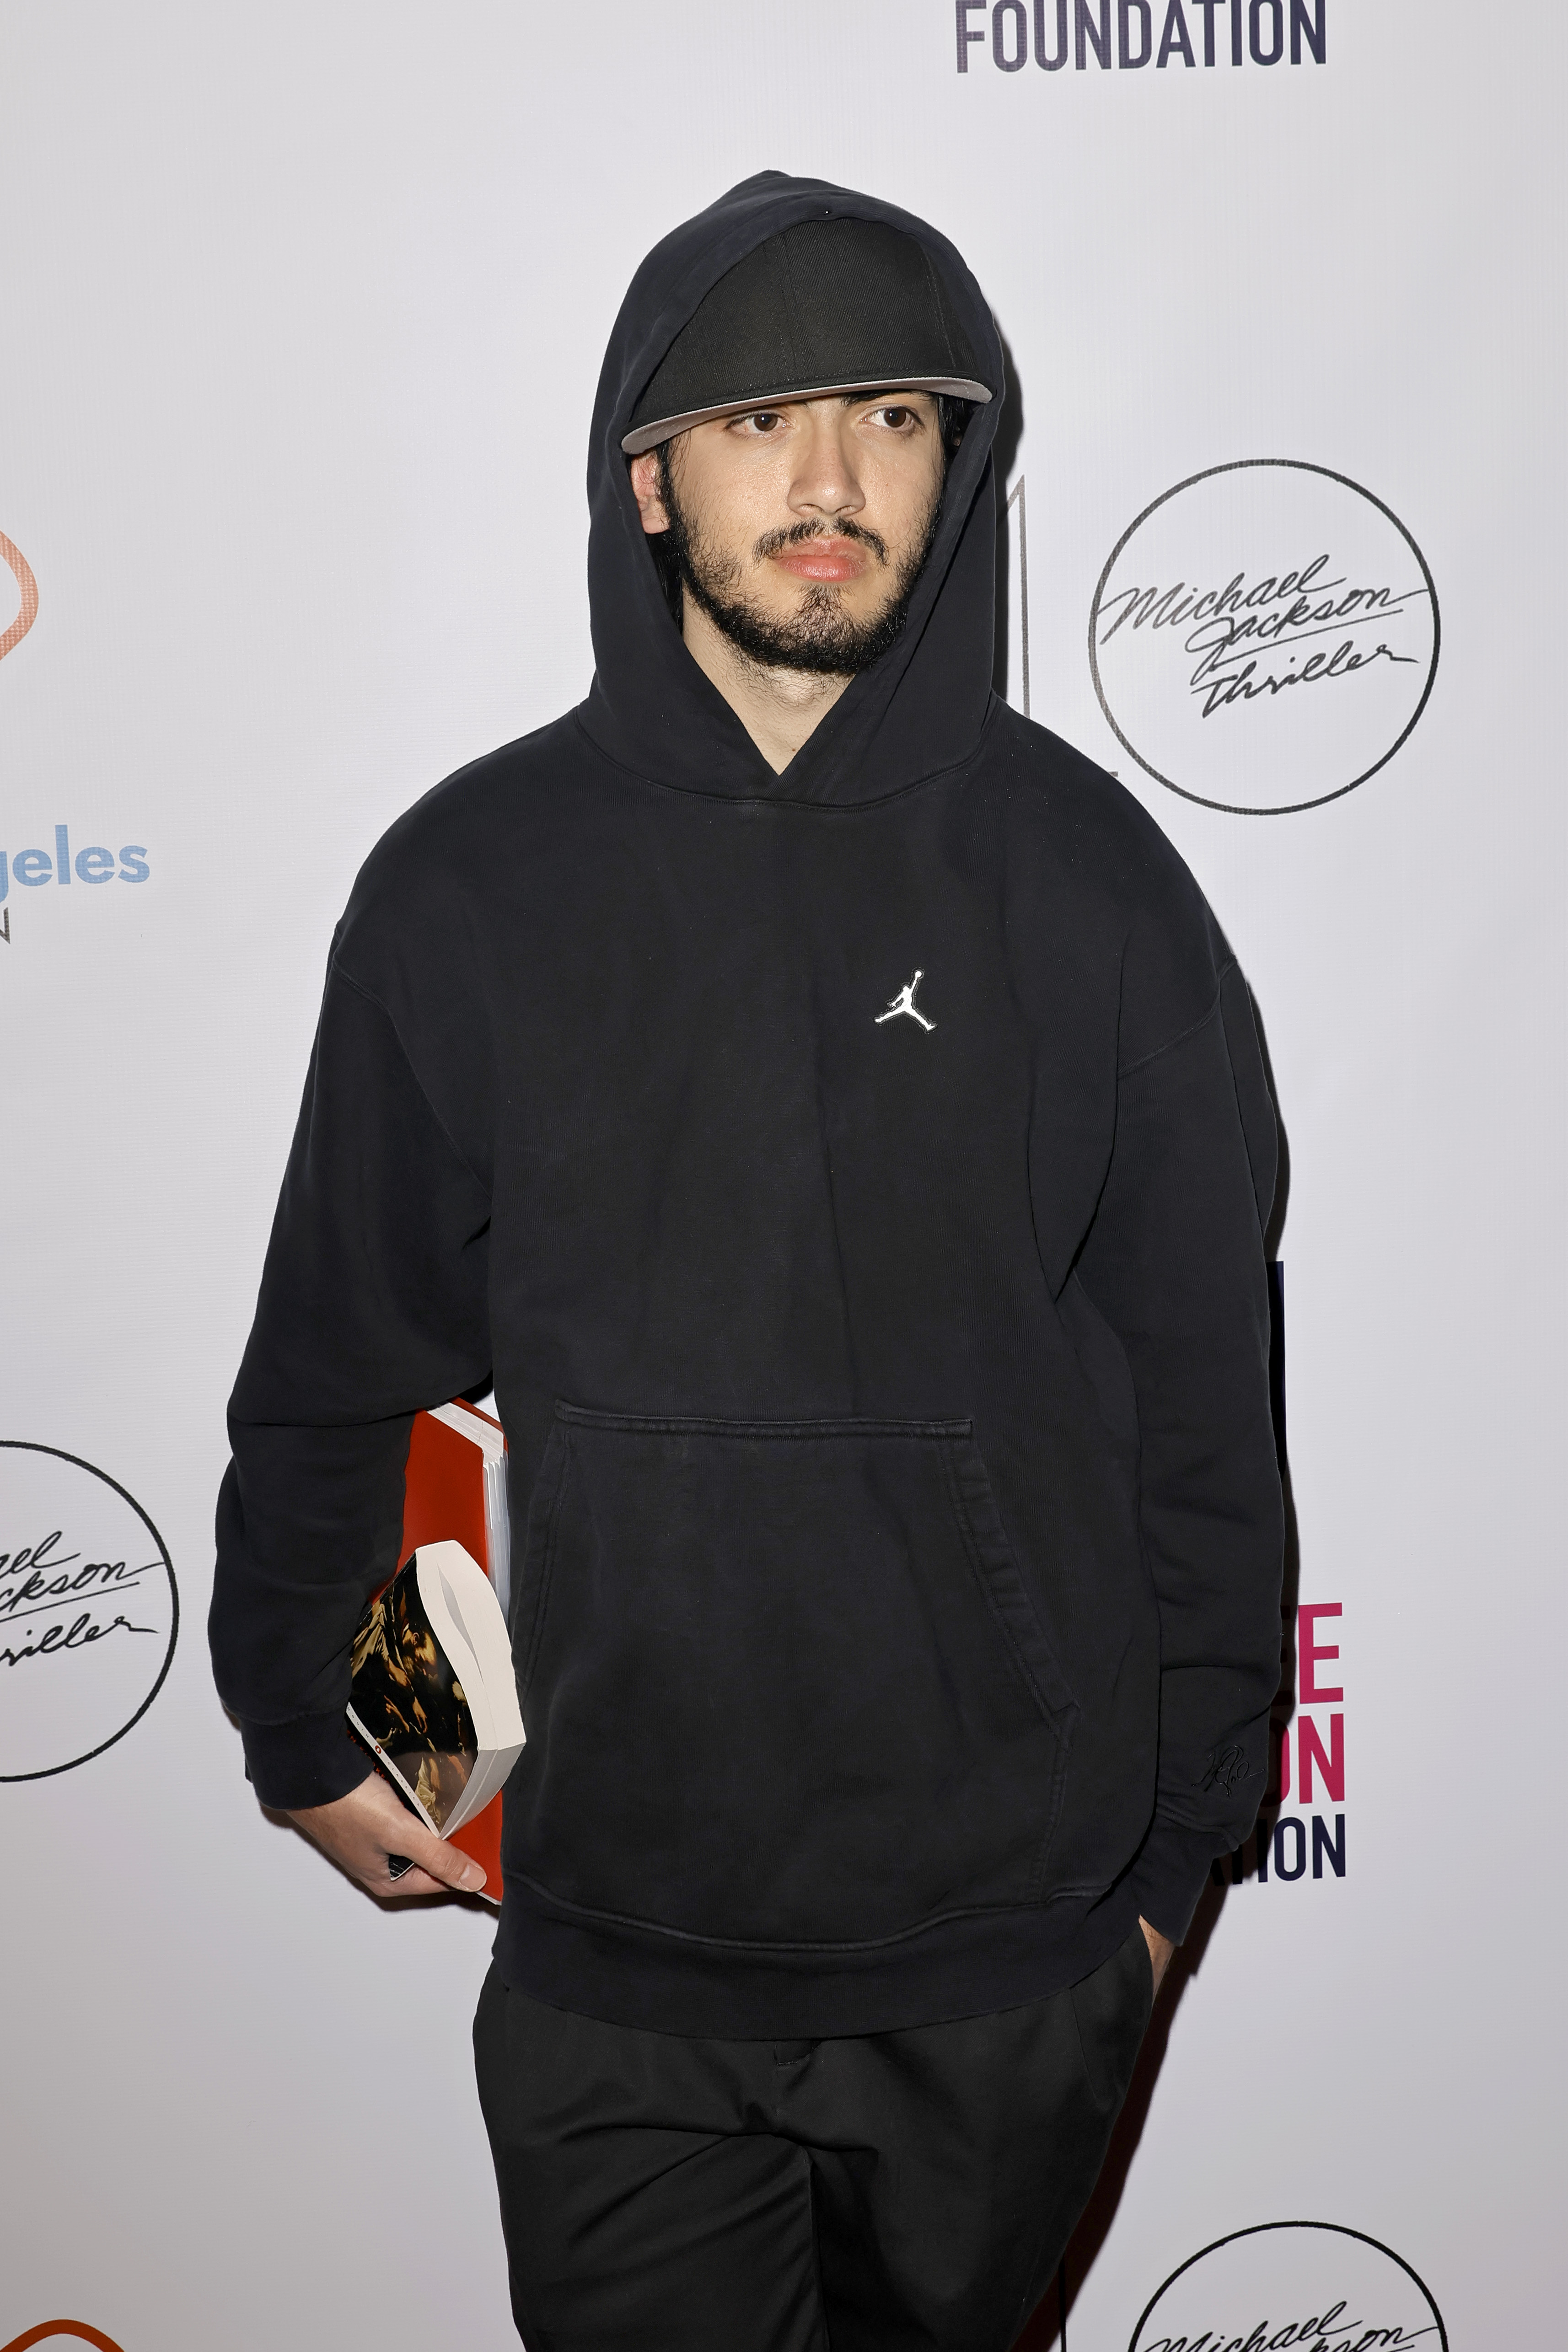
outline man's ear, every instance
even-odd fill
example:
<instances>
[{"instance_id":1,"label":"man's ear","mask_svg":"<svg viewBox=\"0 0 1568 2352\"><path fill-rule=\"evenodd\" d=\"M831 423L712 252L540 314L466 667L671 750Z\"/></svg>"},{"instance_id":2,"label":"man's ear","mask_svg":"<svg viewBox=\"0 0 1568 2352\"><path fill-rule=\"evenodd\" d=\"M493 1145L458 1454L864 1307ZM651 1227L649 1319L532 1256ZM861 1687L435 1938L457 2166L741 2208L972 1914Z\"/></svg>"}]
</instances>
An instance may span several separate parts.
<instances>
[{"instance_id":1,"label":"man's ear","mask_svg":"<svg viewBox=\"0 0 1568 2352\"><path fill-rule=\"evenodd\" d=\"M660 473L658 451L643 452L631 459L629 469L630 482L640 513L645 532L651 536L668 530L671 522L659 489Z\"/></svg>"}]
</instances>

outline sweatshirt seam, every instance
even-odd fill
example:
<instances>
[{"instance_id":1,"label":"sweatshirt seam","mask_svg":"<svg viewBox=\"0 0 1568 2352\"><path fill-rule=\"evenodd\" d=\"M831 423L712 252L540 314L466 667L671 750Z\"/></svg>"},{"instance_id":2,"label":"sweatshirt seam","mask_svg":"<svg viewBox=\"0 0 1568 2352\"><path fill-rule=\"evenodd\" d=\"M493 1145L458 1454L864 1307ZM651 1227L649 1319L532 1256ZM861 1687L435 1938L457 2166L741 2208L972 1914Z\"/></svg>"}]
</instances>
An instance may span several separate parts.
<instances>
[{"instance_id":1,"label":"sweatshirt seam","mask_svg":"<svg viewBox=\"0 0 1568 2352\"><path fill-rule=\"evenodd\" d=\"M942 768L872 797L848 802L794 799L775 793L740 793L707 790L700 786L673 783L635 768L602 745L582 720L580 708L570 714L593 752L622 774L648 788L684 798L740 808L759 808L847 818L885 807L917 792L968 772L978 757L995 719L994 702L983 722L977 741L969 751Z\"/></svg>"},{"instance_id":2,"label":"sweatshirt seam","mask_svg":"<svg viewBox=\"0 0 1568 2352\"><path fill-rule=\"evenodd\" d=\"M391 1030L408 1073L445 1141L460 1165L489 1202L491 1198L490 1188L482 1181L456 1140L419 1075L395 1018L390 1009L378 996L353 975L334 953L331 969L340 979L383 1015Z\"/></svg>"},{"instance_id":3,"label":"sweatshirt seam","mask_svg":"<svg viewBox=\"0 0 1568 2352\"><path fill-rule=\"evenodd\" d=\"M957 375L960 372L950 327L944 293L933 258L928 247L921 243L918 248L924 263L929 286L932 295L938 320L951 373Z\"/></svg>"},{"instance_id":4,"label":"sweatshirt seam","mask_svg":"<svg viewBox=\"0 0 1568 2352\"><path fill-rule=\"evenodd\" d=\"M1117 1074L1119 1081L1131 1077L1199 1034L1212 1023L1221 1007L1221 993L1225 973L1231 968L1228 964L1219 975L1213 1002L1201 1016L1166 1042L1120 1068Z\"/></svg>"},{"instance_id":5,"label":"sweatshirt seam","mask_svg":"<svg viewBox=\"0 0 1568 2352\"><path fill-rule=\"evenodd\" d=\"M973 1436L973 1417L905 1419L863 1416L767 1419L752 1416L729 1417L696 1414L635 1413L581 1407L561 1400L555 1406L555 1418L563 1423L637 1434L707 1434L727 1439L795 1441L868 1437L912 1438L941 1444Z\"/></svg>"},{"instance_id":6,"label":"sweatshirt seam","mask_svg":"<svg viewBox=\"0 0 1568 2352\"><path fill-rule=\"evenodd\" d=\"M881 1937L837 1939L797 1939L720 1937L639 1916L574 1902L524 1871L513 1871L509 1876L552 1906L589 1926L655 1937L666 1942L706 1951L746 1953L786 1958L803 1953L830 1958L887 1951L964 1920L1016 1916L1038 1916L1058 1904L1097 1896L1103 1889L1102 1882L1055 1888L1041 1899L995 1902L956 1906Z\"/></svg>"}]
</instances>

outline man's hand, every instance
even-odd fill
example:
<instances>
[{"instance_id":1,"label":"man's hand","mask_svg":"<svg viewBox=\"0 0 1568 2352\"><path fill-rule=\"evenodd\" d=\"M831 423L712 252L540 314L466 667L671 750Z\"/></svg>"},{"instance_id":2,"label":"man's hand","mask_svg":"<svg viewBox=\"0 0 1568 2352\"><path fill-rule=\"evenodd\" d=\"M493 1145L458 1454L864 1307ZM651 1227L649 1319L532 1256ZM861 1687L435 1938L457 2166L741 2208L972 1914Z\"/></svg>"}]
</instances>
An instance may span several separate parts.
<instances>
[{"instance_id":1,"label":"man's hand","mask_svg":"<svg viewBox=\"0 0 1568 2352\"><path fill-rule=\"evenodd\" d=\"M1172 1941L1152 1927L1146 1919L1140 1918L1140 1924L1148 1946L1152 1973L1154 1994L1157 1996L1175 1948Z\"/></svg>"},{"instance_id":2,"label":"man's hand","mask_svg":"<svg viewBox=\"0 0 1568 2352\"><path fill-rule=\"evenodd\" d=\"M328 1804L289 1811L288 1817L353 1879L379 1898L403 1899L452 1892L475 1893L485 1887L486 1874L479 1864L437 1836L393 1792L379 1774L374 1773L347 1795ZM391 1857L405 1856L415 1865L394 1879L391 1871Z\"/></svg>"}]
</instances>

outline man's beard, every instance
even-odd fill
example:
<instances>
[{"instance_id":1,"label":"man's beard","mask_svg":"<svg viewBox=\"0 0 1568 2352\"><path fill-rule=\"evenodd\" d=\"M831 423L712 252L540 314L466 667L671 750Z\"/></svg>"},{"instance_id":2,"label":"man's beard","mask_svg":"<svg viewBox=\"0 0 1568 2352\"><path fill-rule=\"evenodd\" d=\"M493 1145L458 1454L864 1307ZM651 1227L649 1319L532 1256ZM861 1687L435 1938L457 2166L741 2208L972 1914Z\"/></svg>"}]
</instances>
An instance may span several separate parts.
<instances>
[{"instance_id":1,"label":"man's beard","mask_svg":"<svg viewBox=\"0 0 1568 2352\"><path fill-rule=\"evenodd\" d=\"M920 542L898 563L889 599L878 614L858 622L845 610L837 585L821 581L808 583L799 607L787 617L775 617L740 591L744 570L739 557L725 557L711 548L680 505L668 461L661 465L661 496L670 520L662 555L683 590L745 657L762 667L839 677L855 677L891 648L904 626L910 597L930 551L942 502L937 495ZM879 534L847 519L833 524L805 521L767 533L754 544L753 558L762 563L786 548L825 537L847 538L866 546L883 568L889 562L887 543Z\"/></svg>"}]
</instances>

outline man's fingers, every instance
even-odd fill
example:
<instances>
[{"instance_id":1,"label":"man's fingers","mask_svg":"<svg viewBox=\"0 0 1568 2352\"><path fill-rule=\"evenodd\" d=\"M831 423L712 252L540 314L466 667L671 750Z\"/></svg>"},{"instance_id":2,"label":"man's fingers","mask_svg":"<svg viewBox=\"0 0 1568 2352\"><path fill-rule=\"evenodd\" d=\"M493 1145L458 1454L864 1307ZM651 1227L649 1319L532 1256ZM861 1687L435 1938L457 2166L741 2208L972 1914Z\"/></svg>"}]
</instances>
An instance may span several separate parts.
<instances>
[{"instance_id":1,"label":"man's fingers","mask_svg":"<svg viewBox=\"0 0 1568 2352\"><path fill-rule=\"evenodd\" d=\"M1148 1946L1154 1991L1157 1996L1175 1949L1173 1943L1146 1919L1141 1918L1139 1923Z\"/></svg>"},{"instance_id":2,"label":"man's fingers","mask_svg":"<svg viewBox=\"0 0 1568 2352\"><path fill-rule=\"evenodd\" d=\"M419 1839L416 1850L407 1847L404 1849L417 1867L446 1887L463 1892L477 1892L486 1885L486 1874L479 1864L446 1842L428 1834Z\"/></svg>"},{"instance_id":3,"label":"man's fingers","mask_svg":"<svg viewBox=\"0 0 1568 2352\"><path fill-rule=\"evenodd\" d=\"M452 1887L416 1866L412 1866L395 1879L386 1874L378 1878L361 1874L361 1883L372 1893L383 1899L397 1901L418 1897L443 1896L454 1891Z\"/></svg>"},{"instance_id":4,"label":"man's fingers","mask_svg":"<svg viewBox=\"0 0 1568 2352\"><path fill-rule=\"evenodd\" d=\"M378 1897L397 1900L447 1894L450 1889L416 1866L411 1865L395 1877L389 1873L379 1877L368 1873L359 1873L361 1884Z\"/></svg>"},{"instance_id":5,"label":"man's fingers","mask_svg":"<svg viewBox=\"0 0 1568 2352\"><path fill-rule=\"evenodd\" d=\"M374 1874L361 1872L362 1883L380 1896L396 1899L456 1892L473 1893L480 1891L486 1884L486 1873L471 1859L453 1853L442 1867L441 1874L413 1863L405 1856L378 1857L379 1866ZM394 1873L389 1865L395 1859L407 1865ZM461 1870L451 1869L452 1863L462 1865Z\"/></svg>"},{"instance_id":6,"label":"man's fingers","mask_svg":"<svg viewBox=\"0 0 1568 2352\"><path fill-rule=\"evenodd\" d=\"M452 1892L477 1893L487 1884L483 1867L440 1839L401 1801L379 1777L373 1774L342 1798L322 1806L294 1811L289 1817L353 1877L378 1896L408 1897ZM395 1875L391 1865L395 1856L412 1865Z\"/></svg>"},{"instance_id":7,"label":"man's fingers","mask_svg":"<svg viewBox=\"0 0 1568 2352\"><path fill-rule=\"evenodd\" d=\"M361 1880L379 1895L401 1896L451 1892L477 1892L485 1885L486 1874L479 1865L437 1836L393 1797L390 1811L382 1811L375 1822L371 1866L360 1870ZM395 1859L405 1866L393 1872Z\"/></svg>"}]
</instances>

